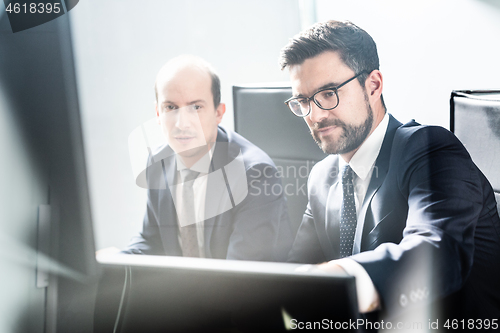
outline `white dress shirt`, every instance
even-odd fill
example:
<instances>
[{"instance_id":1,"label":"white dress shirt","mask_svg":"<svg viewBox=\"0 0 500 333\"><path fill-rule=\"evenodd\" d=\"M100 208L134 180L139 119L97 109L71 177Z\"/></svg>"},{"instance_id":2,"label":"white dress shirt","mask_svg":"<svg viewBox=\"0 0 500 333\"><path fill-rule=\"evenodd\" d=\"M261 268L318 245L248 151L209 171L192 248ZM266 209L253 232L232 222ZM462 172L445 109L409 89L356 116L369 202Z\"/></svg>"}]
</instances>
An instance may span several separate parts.
<instances>
[{"instance_id":1,"label":"white dress shirt","mask_svg":"<svg viewBox=\"0 0 500 333\"><path fill-rule=\"evenodd\" d=\"M356 152L348 164L341 156L339 159L339 170L342 170L345 165L349 164L354 173L353 178L356 212L358 218L373 172L379 172L374 167L378 156L388 127L389 117L387 113L374 131L365 141ZM344 258L335 261L335 263L342 267L348 274L355 276L359 310L362 313L373 311L380 307L380 298L371 279L368 274L360 264L353 260L348 258Z\"/></svg>"},{"instance_id":2,"label":"white dress shirt","mask_svg":"<svg viewBox=\"0 0 500 333\"><path fill-rule=\"evenodd\" d=\"M194 204L195 214L197 230L197 239L201 258L205 258L204 236L205 204L208 175L212 157L215 147L215 143L209 152L202 157L194 164L189 169L193 171L200 172L193 184ZM184 172L188 169L184 164L181 157L176 154L177 168L178 172L176 176L177 178L176 183L178 183L180 179L180 174ZM182 199L180 191L176 191L175 196L176 202L181 202ZM179 231L178 235L179 243L182 245L181 237Z\"/></svg>"}]
</instances>

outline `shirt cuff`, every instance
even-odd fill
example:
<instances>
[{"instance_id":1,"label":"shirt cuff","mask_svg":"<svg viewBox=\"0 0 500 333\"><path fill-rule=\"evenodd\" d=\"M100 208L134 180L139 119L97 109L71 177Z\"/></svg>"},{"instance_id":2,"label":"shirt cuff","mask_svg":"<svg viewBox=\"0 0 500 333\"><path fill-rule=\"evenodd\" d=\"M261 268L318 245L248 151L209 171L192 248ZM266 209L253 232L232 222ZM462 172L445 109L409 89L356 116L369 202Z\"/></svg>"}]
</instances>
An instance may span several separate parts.
<instances>
[{"instance_id":1,"label":"shirt cuff","mask_svg":"<svg viewBox=\"0 0 500 333\"><path fill-rule=\"evenodd\" d=\"M377 291L370 277L364 268L360 264L353 260L348 258L342 258L344 259L335 260L335 263L342 267L348 274L355 277L357 294L358 306L360 313L364 313L374 311L380 309L380 299Z\"/></svg>"}]
</instances>

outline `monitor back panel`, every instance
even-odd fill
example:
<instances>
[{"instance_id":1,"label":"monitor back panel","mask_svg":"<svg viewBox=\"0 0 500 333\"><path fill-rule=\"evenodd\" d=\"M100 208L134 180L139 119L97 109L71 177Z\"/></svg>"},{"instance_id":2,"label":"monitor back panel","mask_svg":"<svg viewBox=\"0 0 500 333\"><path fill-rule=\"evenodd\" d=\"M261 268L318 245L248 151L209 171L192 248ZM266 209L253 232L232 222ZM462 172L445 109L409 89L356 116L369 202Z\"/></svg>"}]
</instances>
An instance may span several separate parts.
<instances>
[{"instance_id":1,"label":"monitor back panel","mask_svg":"<svg viewBox=\"0 0 500 333\"><path fill-rule=\"evenodd\" d=\"M301 265L280 263L265 263L223 260L167 257L155 257L156 264L138 264L140 259L132 258L133 262L109 263L104 265L105 273L100 295L108 294L108 299L102 300L95 310L100 312L96 322L96 327L109 327L118 323L122 332L219 331L229 329L260 331L265 330L284 331L292 320L303 322L329 320L340 322L355 320L357 313L357 308L354 278L347 276L335 276L318 273L301 273L295 272ZM117 319L116 310L119 306L121 295L124 295L119 322L110 318Z\"/></svg>"}]
</instances>

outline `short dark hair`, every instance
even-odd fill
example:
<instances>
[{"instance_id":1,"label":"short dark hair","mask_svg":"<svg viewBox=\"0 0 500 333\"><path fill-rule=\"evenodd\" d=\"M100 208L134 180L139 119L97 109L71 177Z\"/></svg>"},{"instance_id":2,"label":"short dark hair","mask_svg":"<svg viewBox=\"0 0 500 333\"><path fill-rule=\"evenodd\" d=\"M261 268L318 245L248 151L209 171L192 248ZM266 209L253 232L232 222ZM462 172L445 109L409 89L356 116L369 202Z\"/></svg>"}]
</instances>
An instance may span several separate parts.
<instances>
[{"instance_id":1,"label":"short dark hair","mask_svg":"<svg viewBox=\"0 0 500 333\"><path fill-rule=\"evenodd\" d=\"M221 85L219 77L214 68L206 61L202 58L190 55L181 55L168 62L170 63L179 62L181 63L190 62L194 64L200 68L204 70L210 75L211 79L211 91L213 96L213 100L215 108L217 108L221 101ZM155 80L155 84L154 88L155 92L155 98L157 102L158 100L157 82Z\"/></svg>"},{"instance_id":2,"label":"short dark hair","mask_svg":"<svg viewBox=\"0 0 500 333\"><path fill-rule=\"evenodd\" d=\"M306 30L293 37L285 47L281 50L280 59L280 65L282 70L289 66L302 64L305 60L316 56L325 51L333 51L338 52L343 62L357 74L363 71L368 72L358 77L359 83L364 84L369 73L374 70L379 68L379 60L376 45L371 36L365 31L349 21L338 21L330 20L318 23Z\"/></svg>"},{"instance_id":3,"label":"short dark hair","mask_svg":"<svg viewBox=\"0 0 500 333\"><path fill-rule=\"evenodd\" d=\"M211 90L212 90L214 105L216 109L219 105L221 101L221 85L219 77L214 71L209 71L210 77L211 75L212 83Z\"/></svg>"}]
</instances>

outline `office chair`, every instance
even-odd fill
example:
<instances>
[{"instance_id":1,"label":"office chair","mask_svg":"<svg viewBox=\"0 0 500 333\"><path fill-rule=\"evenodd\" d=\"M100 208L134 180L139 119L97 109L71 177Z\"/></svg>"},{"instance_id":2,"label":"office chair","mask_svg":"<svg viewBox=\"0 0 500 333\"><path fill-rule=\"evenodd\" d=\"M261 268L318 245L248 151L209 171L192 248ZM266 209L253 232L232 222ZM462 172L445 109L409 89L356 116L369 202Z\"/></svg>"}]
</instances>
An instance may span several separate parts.
<instances>
[{"instance_id":1,"label":"office chair","mask_svg":"<svg viewBox=\"0 0 500 333\"><path fill-rule=\"evenodd\" d=\"M326 156L316 144L312 138L308 127L304 120L295 116L283 102L293 94L290 86L283 84L266 84L264 85L247 85L233 86L233 96L235 127L235 131L240 134L263 150L272 158L281 174L283 185L283 190L286 196L292 230L295 235L300 225L307 203L307 179L313 165Z\"/></svg>"},{"instance_id":2,"label":"office chair","mask_svg":"<svg viewBox=\"0 0 500 333\"><path fill-rule=\"evenodd\" d=\"M500 213L500 117L500 91L487 90L479 91L466 90L462 91L453 91L451 95L450 104L450 128L466 147L474 162L479 168L490 182L494 190L495 196L497 203L497 209Z\"/></svg>"}]
</instances>

